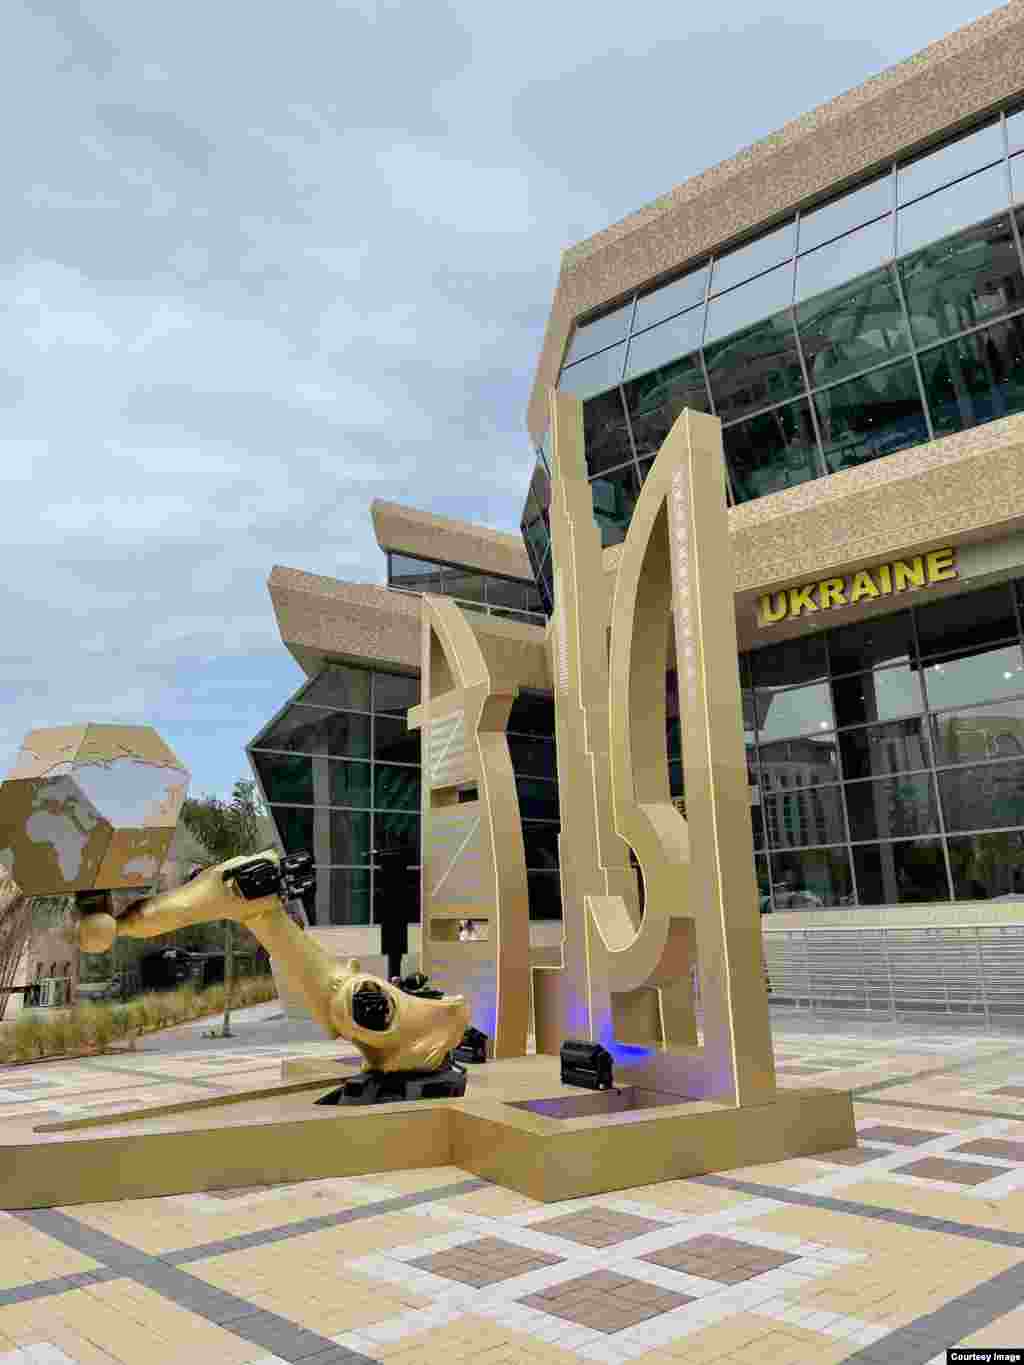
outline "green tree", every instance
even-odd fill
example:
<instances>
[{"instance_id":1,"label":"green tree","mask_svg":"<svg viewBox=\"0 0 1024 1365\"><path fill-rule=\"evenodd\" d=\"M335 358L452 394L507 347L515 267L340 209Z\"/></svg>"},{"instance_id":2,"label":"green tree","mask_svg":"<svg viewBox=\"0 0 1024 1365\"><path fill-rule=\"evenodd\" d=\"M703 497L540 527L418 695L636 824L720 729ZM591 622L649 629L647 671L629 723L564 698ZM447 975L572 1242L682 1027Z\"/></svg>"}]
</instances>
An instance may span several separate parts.
<instances>
[{"instance_id":1,"label":"green tree","mask_svg":"<svg viewBox=\"0 0 1024 1365\"><path fill-rule=\"evenodd\" d=\"M237 780L234 785L230 801L211 796L186 800L182 809L181 820L208 855L211 866L230 858L258 852L268 844L265 835L267 814L253 780ZM230 1037L231 1001L234 983L234 949L237 927L230 921L223 921L223 937L225 956L225 1007L221 1036Z\"/></svg>"}]
</instances>

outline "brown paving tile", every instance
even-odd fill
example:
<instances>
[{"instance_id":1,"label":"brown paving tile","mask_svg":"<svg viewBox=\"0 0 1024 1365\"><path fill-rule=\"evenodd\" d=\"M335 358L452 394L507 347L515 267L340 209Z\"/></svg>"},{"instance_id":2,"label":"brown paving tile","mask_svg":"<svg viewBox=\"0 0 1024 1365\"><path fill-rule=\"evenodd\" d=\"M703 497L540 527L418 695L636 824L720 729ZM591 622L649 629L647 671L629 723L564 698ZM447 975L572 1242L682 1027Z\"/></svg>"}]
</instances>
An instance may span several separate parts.
<instances>
[{"instance_id":1,"label":"brown paving tile","mask_svg":"<svg viewBox=\"0 0 1024 1365\"><path fill-rule=\"evenodd\" d=\"M959 1145L954 1151L969 1154L1000 1158L1016 1162L1024 1163L1024 1142L1002 1139L976 1139Z\"/></svg>"},{"instance_id":2,"label":"brown paving tile","mask_svg":"<svg viewBox=\"0 0 1024 1365\"><path fill-rule=\"evenodd\" d=\"M478 1288L500 1283L531 1271L560 1264L564 1258L522 1247L495 1237L483 1237L450 1249L413 1260L407 1263L414 1267L453 1281Z\"/></svg>"},{"instance_id":3,"label":"brown paving tile","mask_svg":"<svg viewBox=\"0 0 1024 1365\"><path fill-rule=\"evenodd\" d=\"M632 1214L597 1207L555 1217L532 1224L533 1229L594 1248L612 1246L663 1227L662 1223Z\"/></svg>"},{"instance_id":4,"label":"brown paving tile","mask_svg":"<svg viewBox=\"0 0 1024 1365\"><path fill-rule=\"evenodd\" d=\"M984 1165L980 1163L949 1160L937 1157L927 1157L895 1169L897 1173L967 1185L978 1185L999 1175L1008 1173L1013 1168Z\"/></svg>"},{"instance_id":5,"label":"brown paving tile","mask_svg":"<svg viewBox=\"0 0 1024 1365\"><path fill-rule=\"evenodd\" d=\"M868 1146L858 1146L851 1148L841 1149L816 1155L813 1159L817 1161L854 1166L890 1154L887 1149Z\"/></svg>"},{"instance_id":6,"label":"brown paving tile","mask_svg":"<svg viewBox=\"0 0 1024 1365\"><path fill-rule=\"evenodd\" d=\"M795 1256L715 1234L705 1234L643 1256L642 1260L697 1277L727 1284L739 1283L799 1259Z\"/></svg>"},{"instance_id":7,"label":"brown paving tile","mask_svg":"<svg viewBox=\"0 0 1024 1365\"><path fill-rule=\"evenodd\" d=\"M858 1130L858 1137L907 1146L915 1146L946 1135L941 1131L931 1131L916 1129L909 1127L898 1127L882 1124Z\"/></svg>"},{"instance_id":8,"label":"brown paving tile","mask_svg":"<svg viewBox=\"0 0 1024 1365\"><path fill-rule=\"evenodd\" d=\"M692 1297L661 1289L610 1271L596 1271L521 1299L520 1303L579 1326L612 1334L656 1317L693 1301Z\"/></svg>"}]
</instances>

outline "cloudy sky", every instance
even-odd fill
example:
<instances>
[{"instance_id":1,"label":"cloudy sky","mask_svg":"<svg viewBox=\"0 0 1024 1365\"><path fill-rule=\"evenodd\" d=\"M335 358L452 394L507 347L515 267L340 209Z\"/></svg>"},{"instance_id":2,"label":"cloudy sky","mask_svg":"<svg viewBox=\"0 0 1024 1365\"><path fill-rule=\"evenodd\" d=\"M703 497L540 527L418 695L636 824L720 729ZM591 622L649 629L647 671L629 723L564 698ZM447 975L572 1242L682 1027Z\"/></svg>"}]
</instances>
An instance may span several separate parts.
<instances>
[{"instance_id":1,"label":"cloudy sky","mask_svg":"<svg viewBox=\"0 0 1024 1365\"><path fill-rule=\"evenodd\" d=\"M563 249L993 7L955 0L915 6L868 0L852 5L791 0L774 11L753 0L694 7L675 0L449 0L175 0L5 0L2 21L3 212L0 216L0 773L30 728L91 720L154 724L193 771L193 792L226 793L247 770L243 747L303 676L279 643L265 581L274 563L353 580L383 582L384 566L366 512L375 496L514 531L531 463L523 414Z\"/></svg>"}]
</instances>

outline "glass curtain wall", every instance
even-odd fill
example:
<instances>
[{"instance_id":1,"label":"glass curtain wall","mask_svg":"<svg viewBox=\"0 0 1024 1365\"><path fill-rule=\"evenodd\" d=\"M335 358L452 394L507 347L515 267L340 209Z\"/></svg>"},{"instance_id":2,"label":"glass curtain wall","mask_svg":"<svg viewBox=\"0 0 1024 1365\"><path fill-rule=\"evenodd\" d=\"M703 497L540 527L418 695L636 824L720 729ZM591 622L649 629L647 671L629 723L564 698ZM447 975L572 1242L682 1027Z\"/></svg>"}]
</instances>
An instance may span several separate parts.
<instances>
[{"instance_id":1,"label":"glass curtain wall","mask_svg":"<svg viewBox=\"0 0 1024 1365\"><path fill-rule=\"evenodd\" d=\"M1024 115L1016 111L941 147L790 221L575 330L558 387L581 398L595 517L606 545L622 542L646 471L682 408L715 413L722 419L730 500L741 503L872 460L903 448L1024 410L1024 156L1020 129ZM543 495L544 454L538 450L538 473L524 509L522 528L542 592L550 600L549 542Z\"/></svg>"},{"instance_id":2,"label":"glass curtain wall","mask_svg":"<svg viewBox=\"0 0 1024 1365\"><path fill-rule=\"evenodd\" d=\"M530 919L549 920L561 918L561 907L558 838L560 829L553 697L549 694L523 690L513 703L507 727L509 747L519 801L526 860Z\"/></svg>"},{"instance_id":3,"label":"glass curtain wall","mask_svg":"<svg viewBox=\"0 0 1024 1365\"><path fill-rule=\"evenodd\" d=\"M319 925L367 925L374 921L375 872L370 850L405 847L417 866L420 858L420 732L406 730L406 714L419 700L419 679L411 676L331 665L300 689L284 709L248 746L250 761L286 852L312 850L318 870L314 920ZM419 920L419 902L409 904L409 921Z\"/></svg>"},{"instance_id":4,"label":"glass curtain wall","mask_svg":"<svg viewBox=\"0 0 1024 1365\"><path fill-rule=\"evenodd\" d=\"M416 593L428 593L453 597L472 610L475 603L487 608L490 614L521 620L524 614L544 615L544 605L541 595L533 582L502 577L451 564L425 560L388 551L388 586Z\"/></svg>"}]
</instances>

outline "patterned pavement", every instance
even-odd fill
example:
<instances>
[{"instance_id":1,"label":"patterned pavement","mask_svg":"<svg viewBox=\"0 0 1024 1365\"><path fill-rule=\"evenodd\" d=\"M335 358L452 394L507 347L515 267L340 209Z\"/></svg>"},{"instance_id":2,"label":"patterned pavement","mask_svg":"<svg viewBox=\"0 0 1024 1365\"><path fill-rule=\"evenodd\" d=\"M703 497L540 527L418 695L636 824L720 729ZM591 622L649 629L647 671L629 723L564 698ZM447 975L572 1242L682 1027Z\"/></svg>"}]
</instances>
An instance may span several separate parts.
<instances>
[{"instance_id":1,"label":"patterned pavement","mask_svg":"<svg viewBox=\"0 0 1024 1365\"><path fill-rule=\"evenodd\" d=\"M0 1215L0 1365L235 1365L471 1362L476 1365L686 1361L697 1365L924 1364L943 1360L947 1347L1024 1345L1024 1048L1018 1035L810 1019L793 1011L773 1015L780 1086L833 1085L854 1091L859 1145L848 1150L545 1206L449 1167ZM136 1053L0 1069L0 1116L76 1117L274 1085L285 1057L337 1056L337 1047L281 1020L278 1006L262 1006L238 1016L234 1040L204 1039L195 1027L146 1040Z\"/></svg>"}]
</instances>

